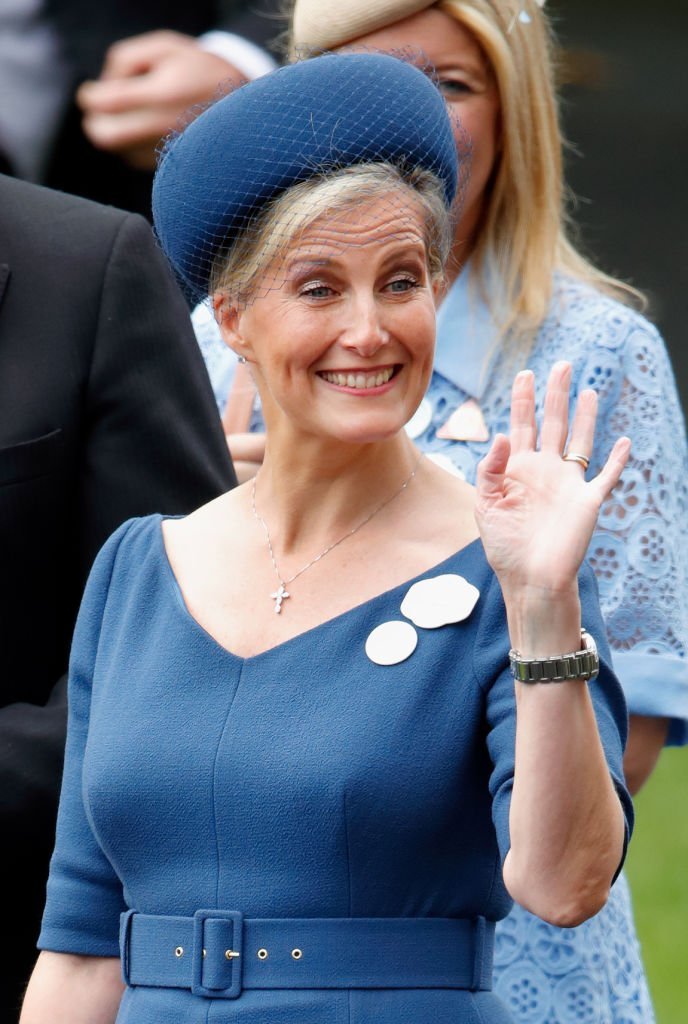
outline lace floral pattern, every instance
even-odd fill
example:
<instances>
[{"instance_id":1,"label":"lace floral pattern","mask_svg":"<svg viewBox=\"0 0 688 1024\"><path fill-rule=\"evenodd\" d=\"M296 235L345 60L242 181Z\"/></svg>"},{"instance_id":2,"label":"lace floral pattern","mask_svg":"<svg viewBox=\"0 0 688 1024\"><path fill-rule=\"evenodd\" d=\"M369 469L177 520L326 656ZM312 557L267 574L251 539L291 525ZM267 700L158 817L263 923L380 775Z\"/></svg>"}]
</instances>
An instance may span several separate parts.
<instances>
[{"instance_id":1,"label":"lace floral pattern","mask_svg":"<svg viewBox=\"0 0 688 1024\"><path fill-rule=\"evenodd\" d=\"M638 943L635 935L629 891L625 879L622 875L614 885L608 903L602 912L575 929L555 929L516 906L497 927L495 954L495 990L509 1008L517 1024L652 1024L654 1016L643 974Z\"/></svg>"}]
</instances>

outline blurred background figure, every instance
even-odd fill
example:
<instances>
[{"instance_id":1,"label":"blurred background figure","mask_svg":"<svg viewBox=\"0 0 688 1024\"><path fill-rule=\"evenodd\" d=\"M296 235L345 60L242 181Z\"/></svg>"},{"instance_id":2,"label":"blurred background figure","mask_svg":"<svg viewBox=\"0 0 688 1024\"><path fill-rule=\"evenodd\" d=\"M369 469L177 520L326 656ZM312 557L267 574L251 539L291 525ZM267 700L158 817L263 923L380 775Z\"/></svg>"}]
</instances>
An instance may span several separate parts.
<instances>
[{"instance_id":1,"label":"blurred background figure","mask_svg":"<svg viewBox=\"0 0 688 1024\"><path fill-rule=\"evenodd\" d=\"M275 64L264 48L280 29L275 17L278 0L117 0L4 0L0 7L0 169L10 174L150 216L150 188L156 145L192 106L212 100L222 82L258 77Z\"/></svg>"},{"instance_id":2,"label":"blurred background figure","mask_svg":"<svg viewBox=\"0 0 688 1024\"><path fill-rule=\"evenodd\" d=\"M34 959L54 831L66 726L66 669L75 617L92 560L110 533L124 520L159 509L182 514L233 486L234 476L184 302L143 219L0 175L0 634L2 665L0 710L0 874L6 886L5 905L19 910L0 932L0 1022L13 1024Z\"/></svg>"}]
</instances>

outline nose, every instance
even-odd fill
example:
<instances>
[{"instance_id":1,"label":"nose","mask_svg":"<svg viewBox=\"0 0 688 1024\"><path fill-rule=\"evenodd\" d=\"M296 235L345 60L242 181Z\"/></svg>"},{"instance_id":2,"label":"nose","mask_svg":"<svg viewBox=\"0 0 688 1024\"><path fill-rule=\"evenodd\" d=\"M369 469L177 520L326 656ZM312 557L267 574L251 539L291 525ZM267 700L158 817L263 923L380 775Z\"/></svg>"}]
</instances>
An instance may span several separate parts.
<instances>
[{"instance_id":1,"label":"nose","mask_svg":"<svg viewBox=\"0 0 688 1024\"><path fill-rule=\"evenodd\" d=\"M354 351L364 357L371 357L381 348L388 344L390 340L390 335L383 321L382 313L375 300L375 296L370 294L356 296L351 303L347 322L340 335L340 342L347 350Z\"/></svg>"}]
</instances>

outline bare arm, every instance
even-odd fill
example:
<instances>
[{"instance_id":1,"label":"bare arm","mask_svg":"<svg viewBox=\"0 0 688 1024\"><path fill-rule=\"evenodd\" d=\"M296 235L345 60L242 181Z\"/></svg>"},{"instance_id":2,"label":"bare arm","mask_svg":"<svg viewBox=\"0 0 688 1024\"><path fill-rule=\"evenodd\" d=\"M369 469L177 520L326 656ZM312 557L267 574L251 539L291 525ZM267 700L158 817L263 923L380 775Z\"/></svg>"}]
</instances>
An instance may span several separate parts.
<instances>
[{"instance_id":1,"label":"bare arm","mask_svg":"<svg viewBox=\"0 0 688 1024\"><path fill-rule=\"evenodd\" d=\"M662 717L654 717L630 715L628 742L624 758L624 770L628 789L632 795L637 794L648 779L655 767L666 741L669 724L669 719Z\"/></svg>"},{"instance_id":2,"label":"bare arm","mask_svg":"<svg viewBox=\"0 0 688 1024\"><path fill-rule=\"evenodd\" d=\"M121 976L119 960L115 958L91 957L44 951L40 954L29 983L20 1019L20 1024L114 1024L124 988Z\"/></svg>"},{"instance_id":3,"label":"bare arm","mask_svg":"<svg viewBox=\"0 0 688 1024\"><path fill-rule=\"evenodd\" d=\"M598 478L586 484L581 466L562 460L568 425L569 365L556 364L549 381L539 449L537 452L533 374L518 375L513 390L511 438L498 437L479 470L476 513L487 556L499 579L506 606L511 644L526 658L542 658L580 648L581 613L577 577L603 500L618 481L631 448L627 440L618 441ZM612 879L621 860L624 838L624 814L607 766L588 687L581 679L558 684L516 684L516 741L514 778L509 821L511 846L504 865L504 881L512 897L533 913L559 926L573 926L597 912L605 902ZM579 400L571 438L570 450L589 455L592 447L597 402L593 392L584 392Z\"/></svg>"},{"instance_id":4,"label":"bare arm","mask_svg":"<svg viewBox=\"0 0 688 1024\"><path fill-rule=\"evenodd\" d=\"M265 434L239 433L225 435L239 483L243 483L255 476L263 462L265 450Z\"/></svg>"},{"instance_id":5,"label":"bare arm","mask_svg":"<svg viewBox=\"0 0 688 1024\"><path fill-rule=\"evenodd\" d=\"M621 806L608 769L587 684L576 680L560 684L516 684L517 725L514 781L510 813L511 849L504 864L504 879L509 893L526 909L560 927L573 927L600 910L606 901L611 881L623 855L624 823ZM524 602L520 608L508 597L510 635L514 645L526 657L539 658L580 648L580 608L577 592L568 599L559 594L555 612L551 598Z\"/></svg>"}]
</instances>

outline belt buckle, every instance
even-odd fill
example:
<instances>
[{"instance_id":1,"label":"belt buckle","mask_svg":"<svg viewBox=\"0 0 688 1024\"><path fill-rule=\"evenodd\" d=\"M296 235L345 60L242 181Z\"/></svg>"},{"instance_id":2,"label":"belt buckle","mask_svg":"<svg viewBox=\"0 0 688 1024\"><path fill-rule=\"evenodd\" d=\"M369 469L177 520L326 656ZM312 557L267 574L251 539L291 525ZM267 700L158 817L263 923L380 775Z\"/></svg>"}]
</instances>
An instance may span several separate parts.
<instances>
[{"instance_id":1,"label":"belt buckle","mask_svg":"<svg viewBox=\"0 0 688 1024\"><path fill-rule=\"evenodd\" d=\"M238 911L226 911L215 909L198 909L193 917L192 981L191 994L213 998L236 999L242 992L243 914ZM226 962L230 972L231 983L223 988L209 987L203 984L203 968L209 943L205 939L205 925L208 920L228 921L232 923L231 945L223 943L224 947L221 954ZM212 951L217 957L217 949Z\"/></svg>"}]
</instances>

